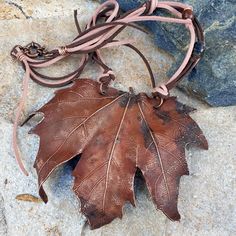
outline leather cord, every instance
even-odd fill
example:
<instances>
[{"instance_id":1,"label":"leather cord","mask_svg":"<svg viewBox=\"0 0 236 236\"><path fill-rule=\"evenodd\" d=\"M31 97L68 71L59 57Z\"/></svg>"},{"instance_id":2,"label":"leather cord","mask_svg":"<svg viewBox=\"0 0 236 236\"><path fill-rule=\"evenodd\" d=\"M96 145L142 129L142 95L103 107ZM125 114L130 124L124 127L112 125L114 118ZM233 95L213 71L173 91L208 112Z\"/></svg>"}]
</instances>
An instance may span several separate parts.
<instances>
[{"instance_id":1,"label":"leather cord","mask_svg":"<svg viewBox=\"0 0 236 236\"><path fill-rule=\"evenodd\" d=\"M54 87L64 86L72 81L80 75L88 61L83 57L80 65L77 70L67 75L60 77L49 77L41 74L34 69L49 66L66 57L72 54L81 54L86 55L93 54L102 48L114 45L114 38L128 26L139 28L131 23L134 22L152 20L158 20L166 22L171 22L185 24L191 33L191 44L186 57L183 63L177 71L166 84L156 86L156 85L149 68L148 68L152 82L153 90L154 95L162 96L166 96L166 95L161 88L166 87L168 91L174 87L178 81L182 79L196 64L200 58L201 54L196 57L196 53L194 54L194 50L195 34L197 39L198 46L200 42L204 47L204 38L202 30L199 23L193 15L190 7L182 3L168 2L149 1L140 7L129 12L121 16L118 3L114 0L110 0L101 5L95 13L91 20L88 24L84 32L81 31L77 18L77 11L74 12L76 26L78 30L79 34L72 43L47 53L51 55L51 57L44 60L26 58L30 68L30 77L35 81L45 86ZM146 15L152 13L154 10L159 8L166 9L178 18L161 17ZM97 54L100 62L106 63L102 59L99 52ZM98 23L101 18L105 18L105 23ZM18 57L16 52L13 48L12 55ZM120 41L120 45L125 44ZM54 82L50 82L50 80L54 80ZM187 9L188 14L185 14Z\"/></svg>"}]
</instances>

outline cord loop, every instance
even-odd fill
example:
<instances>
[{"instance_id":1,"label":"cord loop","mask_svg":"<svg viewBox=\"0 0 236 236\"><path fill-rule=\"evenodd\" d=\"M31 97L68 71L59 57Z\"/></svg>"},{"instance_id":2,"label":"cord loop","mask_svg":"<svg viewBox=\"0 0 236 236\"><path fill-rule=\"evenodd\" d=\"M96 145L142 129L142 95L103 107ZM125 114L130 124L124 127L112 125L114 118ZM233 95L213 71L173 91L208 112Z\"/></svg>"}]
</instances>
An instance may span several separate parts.
<instances>
[{"instance_id":1,"label":"cord loop","mask_svg":"<svg viewBox=\"0 0 236 236\"><path fill-rule=\"evenodd\" d=\"M156 9L158 4L158 0L150 0L147 2L151 3L149 5L149 9L147 9L148 15L154 14L153 13Z\"/></svg>"},{"instance_id":2,"label":"cord loop","mask_svg":"<svg viewBox=\"0 0 236 236\"><path fill-rule=\"evenodd\" d=\"M165 84L161 84L161 85L154 88L153 90L153 94L154 96L158 96L162 98L166 98L169 97L170 93L169 90Z\"/></svg>"},{"instance_id":3,"label":"cord loop","mask_svg":"<svg viewBox=\"0 0 236 236\"><path fill-rule=\"evenodd\" d=\"M114 72L110 69L108 71L104 71L102 75L100 77L99 75L98 81L101 85L100 86L100 92L101 94L105 94L105 91L112 80L114 81L115 80L115 76Z\"/></svg>"},{"instance_id":4,"label":"cord loop","mask_svg":"<svg viewBox=\"0 0 236 236\"><path fill-rule=\"evenodd\" d=\"M11 52L11 56L15 59L21 62L25 61L26 59L26 55L24 54L23 49L22 47L17 45L17 46L14 47Z\"/></svg>"}]
</instances>

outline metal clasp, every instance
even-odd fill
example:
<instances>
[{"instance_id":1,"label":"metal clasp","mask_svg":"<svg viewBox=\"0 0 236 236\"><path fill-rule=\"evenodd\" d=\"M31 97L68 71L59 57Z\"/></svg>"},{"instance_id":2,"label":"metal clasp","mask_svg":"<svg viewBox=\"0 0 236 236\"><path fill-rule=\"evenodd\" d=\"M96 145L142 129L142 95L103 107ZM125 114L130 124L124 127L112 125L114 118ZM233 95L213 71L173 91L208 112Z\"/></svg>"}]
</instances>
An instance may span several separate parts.
<instances>
[{"instance_id":1,"label":"metal clasp","mask_svg":"<svg viewBox=\"0 0 236 236\"><path fill-rule=\"evenodd\" d=\"M22 47L23 51L24 54L31 58L43 57L44 58L50 58L52 55L52 53L49 53L46 48L46 47L40 45L40 44L33 42L32 42L28 44L24 47Z\"/></svg>"}]
</instances>

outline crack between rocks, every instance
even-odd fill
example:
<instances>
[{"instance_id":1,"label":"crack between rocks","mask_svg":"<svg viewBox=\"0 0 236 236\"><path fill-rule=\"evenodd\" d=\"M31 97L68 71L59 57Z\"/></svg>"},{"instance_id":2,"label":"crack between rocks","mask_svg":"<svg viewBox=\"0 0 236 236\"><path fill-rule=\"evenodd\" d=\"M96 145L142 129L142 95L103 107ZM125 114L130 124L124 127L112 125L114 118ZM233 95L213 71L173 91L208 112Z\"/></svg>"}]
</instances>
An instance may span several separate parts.
<instances>
[{"instance_id":1,"label":"crack between rocks","mask_svg":"<svg viewBox=\"0 0 236 236\"><path fill-rule=\"evenodd\" d=\"M210 26L205 29L205 33L207 33L211 31L218 30L224 30L231 26L234 22L236 18L235 16L234 16L230 18L222 24L222 22L218 21L214 21Z\"/></svg>"},{"instance_id":2,"label":"crack between rocks","mask_svg":"<svg viewBox=\"0 0 236 236\"><path fill-rule=\"evenodd\" d=\"M168 218L166 217L164 225L164 228L162 236L167 236L168 232L167 233L168 225Z\"/></svg>"},{"instance_id":3,"label":"crack between rocks","mask_svg":"<svg viewBox=\"0 0 236 236\"><path fill-rule=\"evenodd\" d=\"M8 227L5 214L4 199L2 195L0 193L0 235L7 235L8 233Z\"/></svg>"},{"instance_id":4,"label":"crack between rocks","mask_svg":"<svg viewBox=\"0 0 236 236\"><path fill-rule=\"evenodd\" d=\"M32 19L32 17L27 15L23 9L23 7L16 3L12 1L6 1L6 3L17 8L24 16L26 19Z\"/></svg>"}]
</instances>

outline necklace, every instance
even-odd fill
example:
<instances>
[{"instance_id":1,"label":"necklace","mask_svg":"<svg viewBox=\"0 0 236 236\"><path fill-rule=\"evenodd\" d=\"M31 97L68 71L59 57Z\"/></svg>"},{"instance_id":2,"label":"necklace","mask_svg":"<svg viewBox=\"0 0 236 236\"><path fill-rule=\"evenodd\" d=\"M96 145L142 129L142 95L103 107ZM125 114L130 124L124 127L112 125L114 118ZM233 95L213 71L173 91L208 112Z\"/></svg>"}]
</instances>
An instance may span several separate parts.
<instances>
[{"instance_id":1,"label":"necklace","mask_svg":"<svg viewBox=\"0 0 236 236\"><path fill-rule=\"evenodd\" d=\"M148 1L136 9L122 14L118 4L115 0L109 0L102 4L95 12L83 32L80 27L77 18L77 10L74 14L78 35L70 44L48 51L38 43L31 43L24 47L18 45L13 48L11 55L22 63L25 70L25 76L23 84L23 92L16 115L13 132L13 147L17 161L22 171L28 175L21 160L17 142L17 129L20 117L28 91L28 83L31 79L43 86L52 87L61 87L71 83L71 86L57 91L54 98L35 113L40 112L44 114L44 119L31 131L40 137L40 145L34 166L37 171L39 183L39 193L44 202L48 201L47 196L43 188L43 184L55 168L81 154L81 157L73 172L75 178L73 190L80 200L83 214L87 217L92 229L100 227L110 222L117 217L122 217L122 208L127 201L134 205L135 201L133 189L134 176L137 170L141 170L154 203L170 220L179 220L180 216L177 208L178 186L181 175L189 174L185 158L185 146L191 144L207 150L208 144L198 125L192 120L189 114L193 109L178 102L175 98L170 96L170 90L190 71L194 68L199 61L204 51L205 45L203 31L191 8L185 4L174 2L159 2L154 0ZM171 23L184 24L190 33L190 43L186 56L180 67L166 83L157 86L151 67L143 54L128 40L121 41L115 38L127 27L133 27L139 30L144 30L133 23L141 21L158 21ZM123 45L132 49L142 58L149 72L152 85L151 96L144 93L135 94L132 88L127 92L120 91L109 86L115 78L113 71L105 63L100 51L104 48L117 46ZM59 77L50 77L39 73L37 69L47 67L72 55L83 55L78 68L67 75ZM86 64L93 59L101 69L101 73L96 81L89 79L77 79L85 68ZM153 11L163 9L171 13L174 17L153 16Z\"/></svg>"}]
</instances>

